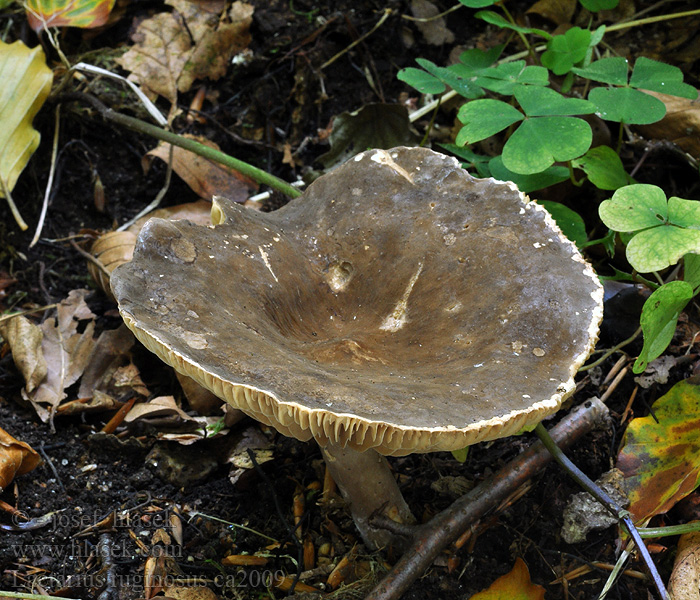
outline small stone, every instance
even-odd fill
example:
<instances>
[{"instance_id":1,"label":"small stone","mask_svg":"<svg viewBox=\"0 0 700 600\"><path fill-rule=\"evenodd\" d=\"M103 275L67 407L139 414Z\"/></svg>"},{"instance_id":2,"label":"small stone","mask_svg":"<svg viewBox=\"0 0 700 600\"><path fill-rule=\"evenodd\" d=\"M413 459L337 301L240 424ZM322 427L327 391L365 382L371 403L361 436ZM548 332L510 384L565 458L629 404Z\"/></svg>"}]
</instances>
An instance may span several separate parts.
<instances>
[{"instance_id":1,"label":"small stone","mask_svg":"<svg viewBox=\"0 0 700 600\"><path fill-rule=\"evenodd\" d=\"M607 509L587 492L581 492L571 496L563 515L564 522L561 529L562 538L569 544L579 543L585 541L588 532L605 529L617 523L618 519L610 514ZM612 469L601 476L595 483L619 505L625 508L630 504L624 489L624 477L620 469Z\"/></svg>"}]
</instances>

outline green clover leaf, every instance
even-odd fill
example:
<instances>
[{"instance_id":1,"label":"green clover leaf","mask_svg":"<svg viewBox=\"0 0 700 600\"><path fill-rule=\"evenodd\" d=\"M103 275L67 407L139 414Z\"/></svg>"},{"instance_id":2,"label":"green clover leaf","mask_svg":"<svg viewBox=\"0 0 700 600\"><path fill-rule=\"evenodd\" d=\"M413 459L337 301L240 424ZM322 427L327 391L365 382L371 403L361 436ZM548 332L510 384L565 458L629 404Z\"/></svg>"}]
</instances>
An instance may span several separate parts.
<instances>
[{"instance_id":1,"label":"green clover leaf","mask_svg":"<svg viewBox=\"0 0 700 600\"><path fill-rule=\"evenodd\" d=\"M612 198L601 203L599 210L600 217L607 226L616 231L635 233L627 245L626 254L630 265L639 272L643 273L661 270L678 262L687 253L700 254L700 202L676 197L671 197L667 202L664 192L656 186L645 184L635 184L618 189Z\"/></svg>"}]
</instances>

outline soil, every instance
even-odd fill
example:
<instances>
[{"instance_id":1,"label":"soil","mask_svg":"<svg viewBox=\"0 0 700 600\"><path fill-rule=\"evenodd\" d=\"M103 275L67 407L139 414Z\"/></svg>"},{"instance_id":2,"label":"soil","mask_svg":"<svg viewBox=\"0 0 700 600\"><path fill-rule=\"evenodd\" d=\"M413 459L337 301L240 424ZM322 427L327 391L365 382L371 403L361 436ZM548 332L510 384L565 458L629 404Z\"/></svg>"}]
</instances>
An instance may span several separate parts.
<instances>
[{"instance_id":1,"label":"soil","mask_svg":"<svg viewBox=\"0 0 700 600\"><path fill-rule=\"evenodd\" d=\"M185 446L159 440L159 424L121 426L114 435L99 432L114 412L61 417L45 424L22 398L24 382L7 350L0 359L0 427L42 453L43 464L6 487L0 498L29 517L34 527L8 513L0 515L0 590L51 594L74 598L138 598L154 593L147 580L150 573L206 583L222 598L285 597L284 587L268 587L303 570L303 541L315 548L317 574L303 580L334 598L362 598L395 558L365 550L341 501L318 502L325 471L317 446L285 438L246 419L232 426L226 442L214 439ZM206 124L186 122L185 114L194 92L182 96L175 131L205 136L229 153L289 181L321 171L318 157L329 150L325 135L335 115L377 102L408 103L417 97L395 75L419 56L446 65L457 42L430 46L413 23L400 17L410 13L409 3L400 0L318 3L281 0L248 0L255 6L251 46L254 59L210 86L213 100L205 104ZM104 120L84 103L64 103L61 109L61 131L55 181L41 242L29 248L33 230L20 233L3 202L0 208L0 299L4 310L33 308L61 301L73 289L88 288L87 303L96 316L97 333L119 327L120 321L114 305L88 276L85 258L66 239L85 230L108 230L132 217L159 193L166 173L159 160L145 174L140 163L155 142ZM599 567L563 586L556 578L582 565L615 564L620 539L616 527L589 533L585 543L566 544L560 534L564 506L578 488L554 465L537 476L523 495L480 523L474 536L464 546L449 548L403 597L422 600L468 598L511 569L517 556L526 561L532 581L545 587L548 600L596 598L609 574ZM472 486L500 468L531 442L529 434L472 447L464 464L445 452L390 460L413 513L424 520L450 505L457 492L449 491L449 476ZM109 54L128 43L133 23L163 8L156 1L127 4L124 16L111 27L89 35L75 29L62 32L61 46L71 60L100 60L117 70ZM651 147L639 144L624 157L629 170L644 156L637 180L661 184L683 198L698 198L697 175L680 153L664 143ZM627 377L607 401L613 418L607 427L589 434L569 451L570 457L593 479L612 467L623 429L620 420L635 384ZM696 35L685 35L683 44L667 50L679 24L670 23L612 38L614 46L681 66L689 83L698 86L698 69L686 50L699 42ZM44 140L18 182L13 195L27 223L37 223L50 166L54 102L34 121ZM232 484L229 465L218 459L224 446L253 429L271 443L272 459L247 470ZM187 409L187 403L172 372L137 345L132 356L151 395L172 395ZM446 15L446 26L468 47L497 44L500 35L463 8ZM638 309L630 299L609 309L599 347L610 347L636 328ZM615 357L581 378L572 405L603 393L609 382L602 382ZM647 599L650 588L646 580L623 575L606 596L611 599ZM331 596L326 567L351 552L356 572ZM32 46L37 42L20 13L0 15L0 28ZM197 198L175 175L161 205L170 206ZM141 110L107 88L92 90L114 109L128 113ZM222 566L223 557L267 551L264 565ZM371 29L389 8L392 12L380 28L321 72L319 67ZM674 382L639 391L635 403L639 415ZM673 539L658 544L657 564L665 579L671 571ZM302 499L301 541L292 530L294 503ZM95 175L100 179L107 199L104 209L95 204ZM446 111L437 116L442 130L450 130L453 114ZM674 371L676 380L693 374L692 361ZM263 209L272 210L286 201L275 193ZM530 3L514 2L511 11L521 16ZM673 12L692 9L693 2L675 2ZM293 152L293 164L282 162L285 146ZM697 33L699 23L682 26ZM453 3L436 1L442 11ZM653 3L638 1L637 11Z\"/></svg>"}]
</instances>

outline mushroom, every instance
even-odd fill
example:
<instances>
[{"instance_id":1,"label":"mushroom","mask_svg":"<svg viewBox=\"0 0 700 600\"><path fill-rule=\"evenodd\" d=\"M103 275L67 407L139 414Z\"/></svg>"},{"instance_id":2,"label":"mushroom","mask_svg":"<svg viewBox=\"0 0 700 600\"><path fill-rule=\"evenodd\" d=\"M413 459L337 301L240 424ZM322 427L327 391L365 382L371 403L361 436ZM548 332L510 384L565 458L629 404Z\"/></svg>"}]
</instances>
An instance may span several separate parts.
<instances>
[{"instance_id":1,"label":"mushroom","mask_svg":"<svg viewBox=\"0 0 700 600\"><path fill-rule=\"evenodd\" d=\"M214 200L211 226L151 219L141 231L133 260L114 271L111 285L125 323L151 352L250 416L300 440L315 439L366 543L378 547L399 541L390 532L373 527L369 519L375 512L407 524L414 520L384 456L458 449L475 443L511 435L555 412L574 388L573 376L594 347L602 311L602 289L594 272L544 209L529 200L511 183L471 177L455 159L420 147L365 151L314 182L301 197L272 213L254 212L220 198Z\"/></svg>"}]
</instances>

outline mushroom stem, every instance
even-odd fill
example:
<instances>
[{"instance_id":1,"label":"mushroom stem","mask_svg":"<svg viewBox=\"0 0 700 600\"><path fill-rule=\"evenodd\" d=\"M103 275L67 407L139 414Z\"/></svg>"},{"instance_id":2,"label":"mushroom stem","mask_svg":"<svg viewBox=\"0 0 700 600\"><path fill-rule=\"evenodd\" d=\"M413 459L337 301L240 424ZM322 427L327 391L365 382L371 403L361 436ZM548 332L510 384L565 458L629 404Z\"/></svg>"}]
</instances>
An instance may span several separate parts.
<instances>
[{"instance_id":1,"label":"mushroom stem","mask_svg":"<svg viewBox=\"0 0 700 600\"><path fill-rule=\"evenodd\" d=\"M415 519L403 497L385 457L370 449L362 452L329 444L321 449L327 466L349 507L355 523L360 532L365 543L372 549L392 546L399 550L407 541L386 529L380 529L370 525L370 517L376 514L381 514L399 523L415 524Z\"/></svg>"}]
</instances>

